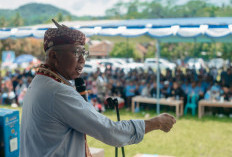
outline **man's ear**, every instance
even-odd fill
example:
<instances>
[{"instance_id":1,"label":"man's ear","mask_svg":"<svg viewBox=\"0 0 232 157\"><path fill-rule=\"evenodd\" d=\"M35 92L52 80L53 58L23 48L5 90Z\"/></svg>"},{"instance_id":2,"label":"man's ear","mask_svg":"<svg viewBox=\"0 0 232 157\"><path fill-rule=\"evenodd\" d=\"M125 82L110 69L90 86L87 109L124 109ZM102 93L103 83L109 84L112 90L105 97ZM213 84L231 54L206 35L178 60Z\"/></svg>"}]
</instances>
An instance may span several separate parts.
<instances>
[{"instance_id":1,"label":"man's ear","mask_svg":"<svg viewBox=\"0 0 232 157\"><path fill-rule=\"evenodd\" d=\"M50 59L54 60L55 59L56 61L57 57L57 53L56 52L52 50L51 52L50 50L49 57Z\"/></svg>"},{"instance_id":2,"label":"man's ear","mask_svg":"<svg viewBox=\"0 0 232 157\"><path fill-rule=\"evenodd\" d=\"M58 66L59 62L59 60L57 52L53 50L51 50L48 55L49 57L48 63L51 65L56 66L54 67Z\"/></svg>"}]
</instances>

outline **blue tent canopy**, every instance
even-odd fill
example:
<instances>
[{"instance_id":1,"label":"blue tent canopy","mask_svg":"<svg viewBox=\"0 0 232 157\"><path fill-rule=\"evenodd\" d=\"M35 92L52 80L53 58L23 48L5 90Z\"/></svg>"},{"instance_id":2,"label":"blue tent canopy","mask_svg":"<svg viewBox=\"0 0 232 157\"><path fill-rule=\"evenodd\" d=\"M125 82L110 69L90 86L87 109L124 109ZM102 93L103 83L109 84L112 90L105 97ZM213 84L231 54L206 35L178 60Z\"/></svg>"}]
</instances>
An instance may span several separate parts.
<instances>
[{"instance_id":1,"label":"blue tent canopy","mask_svg":"<svg viewBox=\"0 0 232 157\"><path fill-rule=\"evenodd\" d=\"M22 54L24 55L21 55L15 58L14 63L20 64L23 63L27 63L32 62L35 57L31 55L27 54Z\"/></svg>"},{"instance_id":2,"label":"blue tent canopy","mask_svg":"<svg viewBox=\"0 0 232 157\"><path fill-rule=\"evenodd\" d=\"M183 26L187 27L191 27L203 25L213 25L218 26L218 25L222 26L224 25L228 25L232 23L232 18L230 17L199 17L195 18L170 18L152 19L140 19L126 20L108 23L102 24L96 26L106 27L104 28L114 27L125 26L129 28L138 27L136 28L141 27L139 28L147 27L147 25L152 25L150 26L154 28L161 27L169 27L175 25Z\"/></svg>"},{"instance_id":3,"label":"blue tent canopy","mask_svg":"<svg viewBox=\"0 0 232 157\"><path fill-rule=\"evenodd\" d=\"M100 22L82 25L76 25L76 22L71 23L67 24L64 22L67 26L71 26L73 29L77 29L85 33L88 37L96 35L103 36L112 36L133 37L137 37L143 35L148 35L159 40L161 42L232 42L232 17L216 17L212 18L208 17L203 17L201 18L183 18L161 19L156 19L134 20L118 20L120 21L111 20ZM23 38L28 37L43 38L45 31L49 28L45 25L41 25L35 27L35 26L20 28L10 28L0 29L0 39L13 38Z\"/></svg>"}]
</instances>

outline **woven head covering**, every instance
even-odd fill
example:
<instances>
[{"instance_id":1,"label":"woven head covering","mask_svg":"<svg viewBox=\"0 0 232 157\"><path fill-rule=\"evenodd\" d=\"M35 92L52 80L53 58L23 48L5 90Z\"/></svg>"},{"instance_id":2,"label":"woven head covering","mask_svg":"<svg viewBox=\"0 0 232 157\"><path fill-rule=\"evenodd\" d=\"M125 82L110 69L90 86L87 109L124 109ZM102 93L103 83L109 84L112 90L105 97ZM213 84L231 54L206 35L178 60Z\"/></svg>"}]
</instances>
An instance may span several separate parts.
<instances>
[{"instance_id":1,"label":"woven head covering","mask_svg":"<svg viewBox=\"0 0 232 157\"><path fill-rule=\"evenodd\" d=\"M81 45L85 45L85 42L86 38L84 34L80 31L69 28L67 26L58 24L53 18L52 20L57 28L50 28L45 32L44 39L44 47L45 53L50 47L58 45L70 44Z\"/></svg>"}]
</instances>

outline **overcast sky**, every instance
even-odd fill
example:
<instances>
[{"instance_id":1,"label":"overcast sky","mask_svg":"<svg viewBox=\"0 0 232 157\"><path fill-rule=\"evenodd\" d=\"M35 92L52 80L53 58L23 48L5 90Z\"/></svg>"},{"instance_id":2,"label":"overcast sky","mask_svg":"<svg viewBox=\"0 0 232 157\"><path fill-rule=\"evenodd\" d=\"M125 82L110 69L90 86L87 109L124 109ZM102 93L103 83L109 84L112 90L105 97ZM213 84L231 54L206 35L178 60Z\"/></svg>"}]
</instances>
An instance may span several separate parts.
<instances>
[{"instance_id":1,"label":"overcast sky","mask_svg":"<svg viewBox=\"0 0 232 157\"><path fill-rule=\"evenodd\" d=\"M105 14L105 10L110 8L116 3L121 0L0 0L0 8L5 9L14 9L19 7L20 6L25 4L34 2L41 3L51 4L60 8L64 9L68 11L72 14L79 16L88 15L96 16L100 16ZM209 2L217 4L228 3L229 3L230 0L206 0ZM189 0L178 0L178 3L184 3ZM126 2L130 1L128 0L122 0L120 1ZM146 0L141 0L144 1Z\"/></svg>"}]
</instances>

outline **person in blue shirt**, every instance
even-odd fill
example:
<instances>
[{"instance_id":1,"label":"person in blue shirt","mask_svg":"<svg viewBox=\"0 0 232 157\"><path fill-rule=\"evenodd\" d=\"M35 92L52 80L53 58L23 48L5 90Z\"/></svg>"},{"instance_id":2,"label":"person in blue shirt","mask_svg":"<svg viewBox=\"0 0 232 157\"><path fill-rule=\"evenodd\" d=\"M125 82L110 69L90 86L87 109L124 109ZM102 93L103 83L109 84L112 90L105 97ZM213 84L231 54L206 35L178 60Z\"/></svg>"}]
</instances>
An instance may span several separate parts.
<instances>
[{"instance_id":1,"label":"person in blue shirt","mask_svg":"<svg viewBox=\"0 0 232 157\"><path fill-rule=\"evenodd\" d=\"M184 91L186 95L191 94L192 88L191 83L190 85L190 81L186 80L185 80L184 84L181 85L181 87Z\"/></svg>"},{"instance_id":2,"label":"person in blue shirt","mask_svg":"<svg viewBox=\"0 0 232 157\"><path fill-rule=\"evenodd\" d=\"M194 93L193 91L194 94L199 96L199 99L202 99L204 96L204 90L202 86L201 85L201 81L197 81L196 84L196 85L193 89Z\"/></svg>"},{"instance_id":3,"label":"person in blue shirt","mask_svg":"<svg viewBox=\"0 0 232 157\"><path fill-rule=\"evenodd\" d=\"M146 86L146 80L142 80L139 86L138 93L139 91L139 95L141 95L142 91Z\"/></svg>"},{"instance_id":4,"label":"person in blue shirt","mask_svg":"<svg viewBox=\"0 0 232 157\"><path fill-rule=\"evenodd\" d=\"M153 83L153 87L151 89L150 93L151 97L157 98L157 84L155 80ZM161 92L159 89L159 95L160 93L159 97L161 97Z\"/></svg>"},{"instance_id":5,"label":"person in blue shirt","mask_svg":"<svg viewBox=\"0 0 232 157\"><path fill-rule=\"evenodd\" d=\"M204 99L209 100L219 100L220 98L220 91L221 91L220 87L215 84L211 86L212 87L208 89L204 97Z\"/></svg>"},{"instance_id":6,"label":"person in blue shirt","mask_svg":"<svg viewBox=\"0 0 232 157\"><path fill-rule=\"evenodd\" d=\"M183 90L180 86L178 82L175 81L175 83L174 81L170 91L170 96L174 97L176 100L181 100L179 99L183 100L185 96L185 94Z\"/></svg>"},{"instance_id":7,"label":"person in blue shirt","mask_svg":"<svg viewBox=\"0 0 232 157\"><path fill-rule=\"evenodd\" d=\"M131 81L128 81L125 87L125 92L126 102L125 106L126 108L130 108L131 106L131 100L134 95L135 97L135 93L136 87L135 82L133 80L129 80Z\"/></svg>"},{"instance_id":8,"label":"person in blue shirt","mask_svg":"<svg viewBox=\"0 0 232 157\"><path fill-rule=\"evenodd\" d=\"M164 80L164 86L161 90L161 96L165 96L163 97L167 98L171 95L170 94L171 89L170 82L166 80L165 82Z\"/></svg>"}]
</instances>

